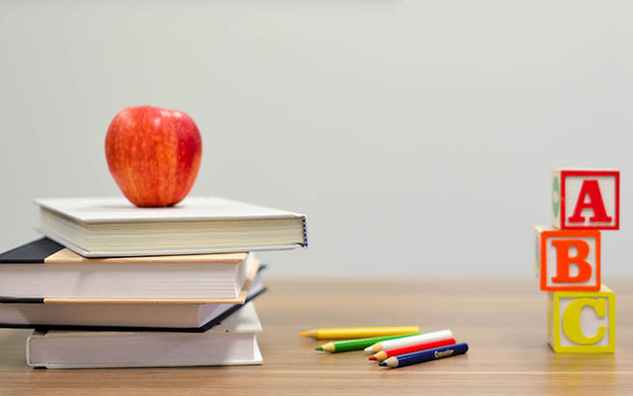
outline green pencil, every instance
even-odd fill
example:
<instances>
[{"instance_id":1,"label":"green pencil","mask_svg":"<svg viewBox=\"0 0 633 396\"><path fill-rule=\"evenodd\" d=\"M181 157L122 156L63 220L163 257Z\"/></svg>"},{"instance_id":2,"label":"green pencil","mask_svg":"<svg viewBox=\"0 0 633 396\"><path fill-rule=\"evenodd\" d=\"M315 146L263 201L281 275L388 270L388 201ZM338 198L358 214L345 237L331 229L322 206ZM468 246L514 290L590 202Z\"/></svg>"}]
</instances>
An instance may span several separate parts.
<instances>
[{"instance_id":1,"label":"green pencil","mask_svg":"<svg viewBox=\"0 0 633 396\"><path fill-rule=\"evenodd\" d=\"M411 334L405 335L388 336L357 339L342 341L330 342L320 346L315 349L318 351L325 351L335 353L341 352L350 351L362 350L369 346L382 341L413 336L418 334Z\"/></svg>"}]
</instances>

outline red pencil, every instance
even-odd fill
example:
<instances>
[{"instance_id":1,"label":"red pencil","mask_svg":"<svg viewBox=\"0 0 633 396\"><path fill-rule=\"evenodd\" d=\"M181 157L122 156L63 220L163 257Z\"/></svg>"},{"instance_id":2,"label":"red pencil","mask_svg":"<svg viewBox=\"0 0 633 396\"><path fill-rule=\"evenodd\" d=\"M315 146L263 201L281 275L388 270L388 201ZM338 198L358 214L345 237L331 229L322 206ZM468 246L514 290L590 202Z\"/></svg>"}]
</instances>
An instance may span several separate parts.
<instances>
[{"instance_id":1,"label":"red pencil","mask_svg":"<svg viewBox=\"0 0 633 396\"><path fill-rule=\"evenodd\" d=\"M455 344L456 340L453 338L448 338L439 340L422 343L405 347L388 350L379 352L369 358L369 360L376 360L380 362L392 356L396 356L419 351L427 349L435 348L447 345Z\"/></svg>"}]
</instances>

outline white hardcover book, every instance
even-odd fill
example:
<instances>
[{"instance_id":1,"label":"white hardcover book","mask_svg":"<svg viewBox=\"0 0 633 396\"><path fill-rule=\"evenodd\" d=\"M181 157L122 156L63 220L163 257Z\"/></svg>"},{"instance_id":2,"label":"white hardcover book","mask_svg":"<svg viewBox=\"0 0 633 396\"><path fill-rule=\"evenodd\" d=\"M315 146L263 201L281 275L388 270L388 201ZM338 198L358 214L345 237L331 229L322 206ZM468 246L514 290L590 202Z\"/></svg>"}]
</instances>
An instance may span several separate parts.
<instances>
[{"instance_id":1,"label":"white hardcover book","mask_svg":"<svg viewBox=\"0 0 633 396\"><path fill-rule=\"evenodd\" d=\"M44 303L152 303L163 302L186 303L243 303L247 291L243 288L247 280L253 280L260 264L251 254L245 253L112 258L100 258L88 259L44 238L0 254L0 302L32 300Z\"/></svg>"},{"instance_id":2,"label":"white hardcover book","mask_svg":"<svg viewBox=\"0 0 633 396\"><path fill-rule=\"evenodd\" d=\"M39 199L35 201L40 207L40 230L49 238L87 257L110 257L234 252L288 249L307 246L306 220L305 215L216 197L189 197L173 207L151 208L138 208L122 197L118 198L75 198Z\"/></svg>"},{"instance_id":3,"label":"white hardcover book","mask_svg":"<svg viewBox=\"0 0 633 396\"><path fill-rule=\"evenodd\" d=\"M18 303L14 301L0 299L0 328L21 328L95 330L147 330L151 328L168 329L172 331L180 331L201 332L216 325L227 315L244 306L240 304L172 304L160 303L116 304L90 303L79 304L75 303L55 303L49 304L31 301ZM261 276L257 275L248 290L246 302L251 301L265 291Z\"/></svg>"},{"instance_id":4,"label":"white hardcover book","mask_svg":"<svg viewBox=\"0 0 633 396\"><path fill-rule=\"evenodd\" d=\"M27 340L26 355L27 363L33 367L60 368L104 368L149 367L203 366L216 365L255 365L262 364L262 358L255 336L263 330L253 305L249 303L229 317L221 324L203 333L161 332L121 332L63 331L33 332Z\"/></svg>"}]
</instances>

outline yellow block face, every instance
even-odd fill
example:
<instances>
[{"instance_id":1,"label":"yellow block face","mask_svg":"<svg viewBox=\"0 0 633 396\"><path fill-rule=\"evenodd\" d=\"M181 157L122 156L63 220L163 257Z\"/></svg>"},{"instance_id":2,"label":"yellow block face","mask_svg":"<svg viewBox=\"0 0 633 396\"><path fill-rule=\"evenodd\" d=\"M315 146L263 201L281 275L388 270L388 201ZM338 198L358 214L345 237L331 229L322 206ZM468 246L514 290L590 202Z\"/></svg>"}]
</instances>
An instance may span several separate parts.
<instances>
[{"instance_id":1,"label":"yellow block face","mask_svg":"<svg viewBox=\"0 0 633 396\"><path fill-rule=\"evenodd\" d=\"M552 292L548 293L548 341L552 349L558 353L612 353L615 349L615 293L603 285L599 292L586 292L574 291Z\"/></svg>"}]
</instances>

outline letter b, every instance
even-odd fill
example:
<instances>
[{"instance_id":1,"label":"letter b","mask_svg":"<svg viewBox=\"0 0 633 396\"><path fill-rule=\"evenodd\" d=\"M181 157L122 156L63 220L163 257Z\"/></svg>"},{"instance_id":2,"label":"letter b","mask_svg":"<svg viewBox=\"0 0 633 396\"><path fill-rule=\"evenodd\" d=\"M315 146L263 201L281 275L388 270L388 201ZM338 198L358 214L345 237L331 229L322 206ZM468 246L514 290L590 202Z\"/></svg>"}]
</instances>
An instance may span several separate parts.
<instances>
[{"instance_id":1,"label":"letter b","mask_svg":"<svg viewBox=\"0 0 633 396\"><path fill-rule=\"evenodd\" d=\"M600 267L600 232L596 230L557 230L540 226L535 228L537 233L537 272L540 279L540 288L544 291L596 291L600 289L601 278Z\"/></svg>"},{"instance_id":2,"label":"letter b","mask_svg":"<svg viewBox=\"0 0 633 396\"><path fill-rule=\"evenodd\" d=\"M586 282L591 278L592 270L591 266L586 260L589 255L589 245L586 241L579 239L572 239L567 240L557 239L550 242L556 249L556 276L551 278L552 282L561 283L575 283ZM570 267L574 263L578 269L578 274L575 276L570 276ZM576 256L570 256L572 246L576 248Z\"/></svg>"}]
</instances>

